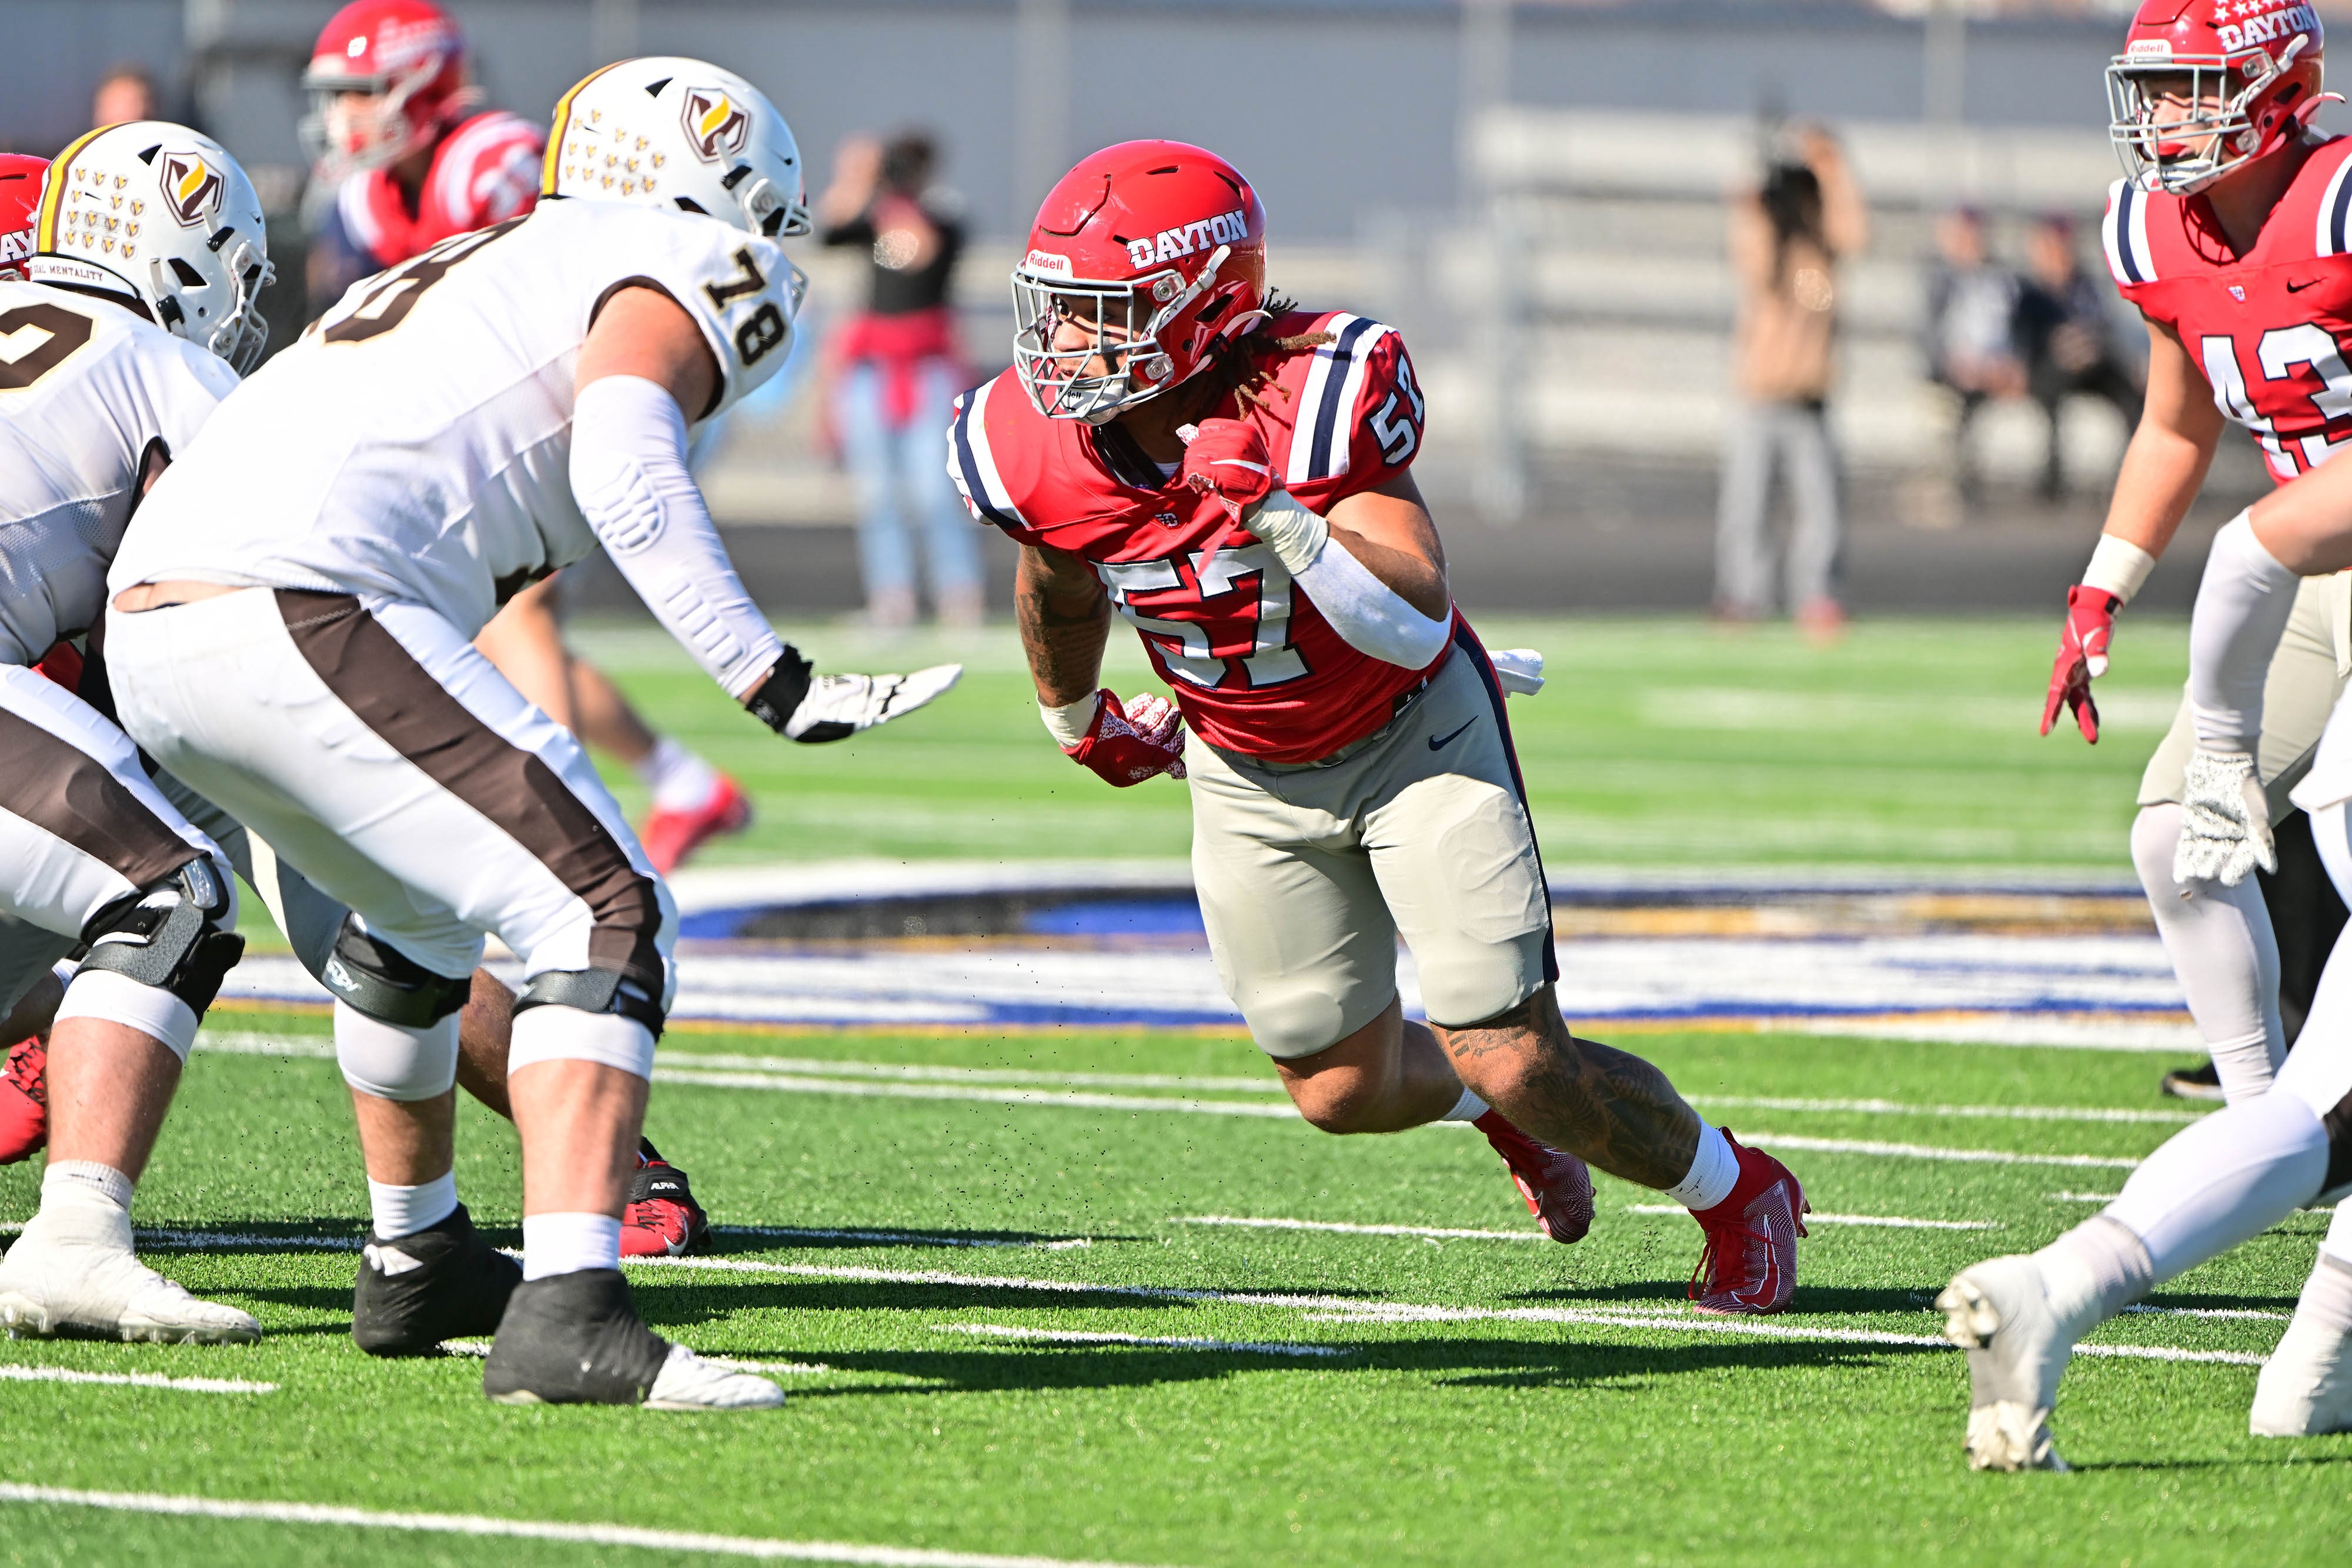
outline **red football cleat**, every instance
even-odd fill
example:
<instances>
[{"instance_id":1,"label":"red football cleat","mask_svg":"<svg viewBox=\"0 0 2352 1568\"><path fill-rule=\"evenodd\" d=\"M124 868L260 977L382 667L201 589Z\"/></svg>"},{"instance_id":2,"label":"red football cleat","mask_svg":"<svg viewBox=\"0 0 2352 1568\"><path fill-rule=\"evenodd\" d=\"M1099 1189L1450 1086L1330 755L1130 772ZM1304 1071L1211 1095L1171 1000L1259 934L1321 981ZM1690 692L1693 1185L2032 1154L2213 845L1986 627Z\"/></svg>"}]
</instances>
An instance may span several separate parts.
<instances>
[{"instance_id":1,"label":"red football cleat","mask_svg":"<svg viewBox=\"0 0 2352 1568\"><path fill-rule=\"evenodd\" d=\"M678 1256L705 1248L709 1234L707 1215L692 1197L685 1173L665 1162L655 1161L643 1165L635 1174L622 1219L620 1251L623 1257Z\"/></svg>"},{"instance_id":2,"label":"red football cleat","mask_svg":"<svg viewBox=\"0 0 2352 1568\"><path fill-rule=\"evenodd\" d=\"M48 1134L46 1081L46 1048L36 1036L23 1040L9 1051L5 1071L0 1071L0 1165L22 1162L46 1146Z\"/></svg>"},{"instance_id":3,"label":"red football cleat","mask_svg":"<svg viewBox=\"0 0 2352 1568\"><path fill-rule=\"evenodd\" d=\"M1739 1160L1740 1175L1730 1195L1714 1207L1692 1213L1706 1236L1705 1246L1689 1284L1688 1295L1697 1312L1725 1315L1769 1314L1784 1310L1794 1290L1797 1274L1797 1239L1808 1234L1801 1218L1810 1208L1797 1178L1773 1155L1740 1145L1723 1129Z\"/></svg>"},{"instance_id":4,"label":"red football cleat","mask_svg":"<svg viewBox=\"0 0 2352 1568\"><path fill-rule=\"evenodd\" d=\"M731 777L719 773L717 787L701 807L689 810L675 810L656 808L647 816L640 837L650 861L657 873L667 877L712 837L741 831L751 824L753 813L750 798Z\"/></svg>"},{"instance_id":5,"label":"red football cleat","mask_svg":"<svg viewBox=\"0 0 2352 1568\"><path fill-rule=\"evenodd\" d=\"M1497 1112L1489 1110L1473 1122L1506 1162L1515 1185L1542 1229L1555 1241L1569 1245L1587 1235L1594 1215L1594 1193L1589 1168L1581 1158L1531 1138Z\"/></svg>"}]
</instances>

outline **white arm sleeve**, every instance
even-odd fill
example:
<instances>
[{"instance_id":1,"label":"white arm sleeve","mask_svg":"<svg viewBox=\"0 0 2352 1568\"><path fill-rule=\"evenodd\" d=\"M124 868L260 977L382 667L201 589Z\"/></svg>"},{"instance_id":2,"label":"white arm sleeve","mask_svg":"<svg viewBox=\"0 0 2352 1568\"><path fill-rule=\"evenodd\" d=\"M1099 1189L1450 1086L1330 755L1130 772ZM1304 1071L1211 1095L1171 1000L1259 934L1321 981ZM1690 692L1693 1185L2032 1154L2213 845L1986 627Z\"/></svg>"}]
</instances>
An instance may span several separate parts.
<instances>
[{"instance_id":1,"label":"white arm sleeve","mask_svg":"<svg viewBox=\"0 0 2352 1568\"><path fill-rule=\"evenodd\" d=\"M1249 526L1291 570L1293 578L1343 641L1365 654L1412 670L1420 670L1437 659L1451 635L1452 618L1427 618L1379 579L1343 546L1331 541L1327 524L1282 490L1269 496Z\"/></svg>"},{"instance_id":2,"label":"white arm sleeve","mask_svg":"<svg viewBox=\"0 0 2352 1568\"><path fill-rule=\"evenodd\" d=\"M782 644L745 591L688 469L687 425L677 402L665 388L640 377L610 376L591 382L576 397L570 475L577 504L613 559L655 616L731 696L738 698L769 672L782 653Z\"/></svg>"},{"instance_id":3,"label":"white arm sleeve","mask_svg":"<svg viewBox=\"0 0 2352 1568\"><path fill-rule=\"evenodd\" d=\"M2215 536L2195 606L2191 628L2189 699L2198 743L2205 751L2253 753L2262 726L2264 688L2270 662L2290 616L2301 579L2278 561L2257 539L2243 511Z\"/></svg>"}]
</instances>

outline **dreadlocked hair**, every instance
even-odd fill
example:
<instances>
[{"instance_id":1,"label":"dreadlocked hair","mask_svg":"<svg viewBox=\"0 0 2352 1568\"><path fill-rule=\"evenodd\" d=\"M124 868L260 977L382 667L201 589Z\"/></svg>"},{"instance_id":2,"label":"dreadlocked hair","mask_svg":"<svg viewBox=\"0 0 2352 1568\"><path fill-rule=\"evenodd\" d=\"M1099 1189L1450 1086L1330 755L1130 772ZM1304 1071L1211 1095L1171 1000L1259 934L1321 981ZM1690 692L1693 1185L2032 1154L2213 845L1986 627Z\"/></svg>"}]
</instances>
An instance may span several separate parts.
<instances>
[{"instance_id":1,"label":"dreadlocked hair","mask_svg":"<svg viewBox=\"0 0 2352 1568\"><path fill-rule=\"evenodd\" d=\"M1297 308L1295 299L1276 294L1268 296L1261 307L1267 319L1247 333L1220 340L1213 349L1212 365L1204 379L1212 392L1207 403L1213 408L1230 393L1244 413L1254 406L1279 418L1269 399L1269 392L1287 400L1291 392L1279 384L1273 361L1277 356L1336 343L1336 335L1328 331L1276 336L1271 328L1274 320Z\"/></svg>"}]
</instances>

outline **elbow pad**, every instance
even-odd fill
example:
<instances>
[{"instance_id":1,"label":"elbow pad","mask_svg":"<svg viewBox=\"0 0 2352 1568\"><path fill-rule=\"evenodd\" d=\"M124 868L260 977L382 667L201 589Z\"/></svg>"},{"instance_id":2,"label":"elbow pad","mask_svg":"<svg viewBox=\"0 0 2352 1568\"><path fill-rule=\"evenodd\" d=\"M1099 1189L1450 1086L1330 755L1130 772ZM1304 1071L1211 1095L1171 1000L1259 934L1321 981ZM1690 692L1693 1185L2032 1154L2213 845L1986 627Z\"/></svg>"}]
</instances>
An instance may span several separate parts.
<instances>
[{"instance_id":1,"label":"elbow pad","mask_svg":"<svg viewBox=\"0 0 2352 1568\"><path fill-rule=\"evenodd\" d=\"M739 698L776 664L783 645L744 591L689 470L686 421L675 399L661 385L635 376L610 376L582 388L575 402L570 474L576 503L617 567L656 617L730 695Z\"/></svg>"}]
</instances>

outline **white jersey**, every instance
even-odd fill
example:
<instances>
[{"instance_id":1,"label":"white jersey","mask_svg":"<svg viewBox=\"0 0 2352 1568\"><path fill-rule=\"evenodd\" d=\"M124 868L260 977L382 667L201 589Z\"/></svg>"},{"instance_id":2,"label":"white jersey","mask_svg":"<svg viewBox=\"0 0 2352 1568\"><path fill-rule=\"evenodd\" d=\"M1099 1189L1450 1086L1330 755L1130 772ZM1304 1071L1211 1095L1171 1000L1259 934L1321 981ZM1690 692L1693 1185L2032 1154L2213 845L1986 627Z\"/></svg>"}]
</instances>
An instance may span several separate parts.
<instances>
[{"instance_id":1,"label":"white jersey","mask_svg":"<svg viewBox=\"0 0 2352 1568\"><path fill-rule=\"evenodd\" d=\"M454 238L356 286L301 339L257 372L151 494L113 568L113 588L178 579L377 595L428 605L471 636L521 587L588 555L598 543L572 493L570 472L576 358L600 307L623 286L652 285L678 304L702 329L722 376L712 407L685 411L690 423L717 415L762 382L788 358L795 275L779 246L713 218L641 204L556 199L529 215Z\"/></svg>"},{"instance_id":2,"label":"white jersey","mask_svg":"<svg viewBox=\"0 0 2352 1568\"><path fill-rule=\"evenodd\" d=\"M139 476L151 446L170 458L184 449L238 381L226 362L114 303L37 283L0 282L0 664L36 663L55 642L89 631L103 611L106 574L139 499Z\"/></svg>"}]
</instances>

